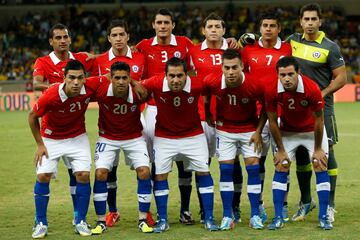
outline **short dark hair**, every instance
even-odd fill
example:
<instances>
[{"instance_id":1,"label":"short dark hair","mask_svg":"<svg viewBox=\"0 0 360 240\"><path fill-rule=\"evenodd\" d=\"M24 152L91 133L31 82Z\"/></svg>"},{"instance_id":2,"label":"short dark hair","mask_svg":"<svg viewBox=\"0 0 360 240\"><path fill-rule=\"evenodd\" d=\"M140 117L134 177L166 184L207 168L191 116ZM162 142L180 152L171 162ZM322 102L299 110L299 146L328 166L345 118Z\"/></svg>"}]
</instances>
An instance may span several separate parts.
<instances>
[{"instance_id":1,"label":"short dark hair","mask_svg":"<svg viewBox=\"0 0 360 240\"><path fill-rule=\"evenodd\" d=\"M263 20L267 19L276 20L278 26L280 26L280 22L279 15L275 12L276 11L271 10L267 11L261 14L259 20L259 26L261 26L263 21Z\"/></svg>"},{"instance_id":2,"label":"short dark hair","mask_svg":"<svg viewBox=\"0 0 360 240\"><path fill-rule=\"evenodd\" d=\"M299 65L297 61L294 57L290 56L286 56L278 60L278 62L276 64L276 69L278 73L279 68L284 68L292 65L293 66L294 66L296 72L300 71L299 70Z\"/></svg>"},{"instance_id":3,"label":"short dark hair","mask_svg":"<svg viewBox=\"0 0 360 240\"><path fill-rule=\"evenodd\" d=\"M110 72L111 76L113 76L113 73L116 71L126 71L129 75L130 73L130 67L127 63L119 61L116 62L115 62L111 65Z\"/></svg>"},{"instance_id":4,"label":"short dark hair","mask_svg":"<svg viewBox=\"0 0 360 240\"><path fill-rule=\"evenodd\" d=\"M126 21L121 19L113 19L110 23L110 24L107 29L107 35L109 36L111 34L111 30L116 27L120 27L124 29L127 34L128 32L128 26Z\"/></svg>"},{"instance_id":5,"label":"short dark hair","mask_svg":"<svg viewBox=\"0 0 360 240\"><path fill-rule=\"evenodd\" d=\"M66 76L69 70L83 70L85 74L85 71L86 73L84 65L79 61L77 60L70 60L66 65L64 71L64 76Z\"/></svg>"},{"instance_id":6,"label":"short dark hair","mask_svg":"<svg viewBox=\"0 0 360 240\"><path fill-rule=\"evenodd\" d=\"M168 9L166 8L162 8L158 10L153 17L152 23L153 22L155 22L155 19L157 15L171 16L170 17L173 24L175 20L174 17L173 13Z\"/></svg>"},{"instance_id":7,"label":"short dark hair","mask_svg":"<svg viewBox=\"0 0 360 240\"><path fill-rule=\"evenodd\" d=\"M50 28L48 35L49 35L49 39L53 38L54 32L54 30L66 30L68 31L68 35L70 36L70 32L68 28L68 27L63 24L59 23L58 23L54 25Z\"/></svg>"},{"instance_id":8,"label":"short dark hair","mask_svg":"<svg viewBox=\"0 0 360 240\"><path fill-rule=\"evenodd\" d=\"M300 10L300 20L303 16L305 11L316 11L319 18L320 20L322 17L322 11L320 5L316 3L311 3L304 5Z\"/></svg>"},{"instance_id":9,"label":"short dark hair","mask_svg":"<svg viewBox=\"0 0 360 240\"><path fill-rule=\"evenodd\" d=\"M240 60L241 63L242 59L240 53L235 49L227 49L223 52L222 56L222 60L227 59L229 60L237 58Z\"/></svg>"},{"instance_id":10,"label":"short dark hair","mask_svg":"<svg viewBox=\"0 0 360 240\"><path fill-rule=\"evenodd\" d=\"M187 67L186 62L182 59L175 57L173 57L167 61L166 64L165 72L168 73L168 70L169 66L177 67L178 66L182 66L185 73L187 73Z\"/></svg>"},{"instance_id":11,"label":"short dark hair","mask_svg":"<svg viewBox=\"0 0 360 240\"><path fill-rule=\"evenodd\" d=\"M207 22L207 21L212 20L216 20L221 21L221 24L224 29L225 27L225 23L222 17L213 12L209 14L203 21L202 25L205 29Z\"/></svg>"}]
</instances>

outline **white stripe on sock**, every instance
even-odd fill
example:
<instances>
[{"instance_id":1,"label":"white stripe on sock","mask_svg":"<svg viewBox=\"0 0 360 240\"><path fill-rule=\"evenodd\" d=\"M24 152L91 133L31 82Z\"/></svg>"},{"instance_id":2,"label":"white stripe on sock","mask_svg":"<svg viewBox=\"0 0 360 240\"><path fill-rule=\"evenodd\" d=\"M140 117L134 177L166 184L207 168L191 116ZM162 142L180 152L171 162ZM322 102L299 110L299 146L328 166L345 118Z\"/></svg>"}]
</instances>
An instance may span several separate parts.
<instances>
[{"instance_id":1,"label":"white stripe on sock","mask_svg":"<svg viewBox=\"0 0 360 240\"><path fill-rule=\"evenodd\" d=\"M199 190L200 194L209 193L213 193L214 191L214 186L210 186L206 187L200 187Z\"/></svg>"},{"instance_id":2,"label":"white stripe on sock","mask_svg":"<svg viewBox=\"0 0 360 240\"><path fill-rule=\"evenodd\" d=\"M259 194L261 193L261 184L258 184L254 185L248 185L247 187L247 191L248 193Z\"/></svg>"},{"instance_id":3,"label":"white stripe on sock","mask_svg":"<svg viewBox=\"0 0 360 240\"><path fill-rule=\"evenodd\" d=\"M164 196L169 194L169 190L167 189L163 190L155 190L154 193L155 196Z\"/></svg>"},{"instance_id":4,"label":"white stripe on sock","mask_svg":"<svg viewBox=\"0 0 360 240\"><path fill-rule=\"evenodd\" d=\"M322 182L324 183L320 183L316 185L316 190L317 192L322 191L330 191L330 183L328 182Z\"/></svg>"},{"instance_id":5,"label":"white stripe on sock","mask_svg":"<svg viewBox=\"0 0 360 240\"><path fill-rule=\"evenodd\" d=\"M219 186L220 191L234 191L234 186L233 182L221 182L220 181Z\"/></svg>"},{"instance_id":6,"label":"white stripe on sock","mask_svg":"<svg viewBox=\"0 0 360 240\"><path fill-rule=\"evenodd\" d=\"M105 193L94 193L93 199L95 200L93 201L106 201L107 199L108 194L107 192Z\"/></svg>"},{"instance_id":7,"label":"white stripe on sock","mask_svg":"<svg viewBox=\"0 0 360 240\"><path fill-rule=\"evenodd\" d=\"M282 183L274 181L272 183L272 189L275 190L279 190L286 191L287 189L287 185L286 183Z\"/></svg>"}]
</instances>

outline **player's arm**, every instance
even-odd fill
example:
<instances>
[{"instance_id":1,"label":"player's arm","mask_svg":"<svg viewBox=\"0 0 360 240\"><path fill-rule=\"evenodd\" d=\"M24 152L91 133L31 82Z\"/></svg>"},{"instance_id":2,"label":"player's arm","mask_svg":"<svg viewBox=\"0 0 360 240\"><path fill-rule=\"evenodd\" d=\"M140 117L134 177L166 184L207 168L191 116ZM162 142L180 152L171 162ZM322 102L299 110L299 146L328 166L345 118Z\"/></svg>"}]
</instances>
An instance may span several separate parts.
<instances>
[{"instance_id":1,"label":"player's arm","mask_svg":"<svg viewBox=\"0 0 360 240\"><path fill-rule=\"evenodd\" d=\"M28 116L28 122L34 138L36 142L37 146L37 149L35 153L35 165L37 165L39 163L40 166L42 162L42 156L46 156L48 159L48 153L44 143L41 136L40 131L40 127L39 118L36 113L32 110L31 110Z\"/></svg>"},{"instance_id":2,"label":"player's arm","mask_svg":"<svg viewBox=\"0 0 360 240\"><path fill-rule=\"evenodd\" d=\"M233 37L229 38L226 39L226 40L230 49L238 49L240 47L238 41Z\"/></svg>"},{"instance_id":3,"label":"player's arm","mask_svg":"<svg viewBox=\"0 0 360 240\"><path fill-rule=\"evenodd\" d=\"M44 80L44 76L40 75L37 75L33 77L33 86L35 91L42 91L46 90L49 86L49 84L45 83Z\"/></svg>"},{"instance_id":4,"label":"player's arm","mask_svg":"<svg viewBox=\"0 0 360 240\"><path fill-rule=\"evenodd\" d=\"M138 99L142 100L143 101L147 98L148 94L147 89L138 81L131 78L131 82L130 82L133 87L135 93Z\"/></svg>"},{"instance_id":5,"label":"player's arm","mask_svg":"<svg viewBox=\"0 0 360 240\"><path fill-rule=\"evenodd\" d=\"M334 79L328 86L321 91L322 97L324 97L330 94L334 93L345 85L347 81L347 77L345 65L343 65L339 67L332 70L333 75Z\"/></svg>"},{"instance_id":6,"label":"player's arm","mask_svg":"<svg viewBox=\"0 0 360 240\"><path fill-rule=\"evenodd\" d=\"M326 170L327 164L327 158L325 153L322 147L323 132L324 126L324 118L323 109L321 109L321 110L313 112L314 120L315 118L314 131L314 141L315 139L314 148L314 152L312 158L313 164L314 162L314 167L320 166L324 169L321 170ZM322 162L318 166L318 161Z\"/></svg>"},{"instance_id":7,"label":"player's arm","mask_svg":"<svg viewBox=\"0 0 360 240\"><path fill-rule=\"evenodd\" d=\"M250 139L250 143L254 143L254 151L258 152L262 152L262 136L261 134L265 125L267 118L267 114L266 114L264 105L262 103L262 108L260 114L259 122L255 132L251 137Z\"/></svg>"},{"instance_id":8,"label":"player's arm","mask_svg":"<svg viewBox=\"0 0 360 240\"><path fill-rule=\"evenodd\" d=\"M211 101L211 95L204 95L203 97L202 95L204 102L205 118L206 121L209 126L214 127L215 127L215 123L214 118L212 114L210 109Z\"/></svg>"}]
</instances>

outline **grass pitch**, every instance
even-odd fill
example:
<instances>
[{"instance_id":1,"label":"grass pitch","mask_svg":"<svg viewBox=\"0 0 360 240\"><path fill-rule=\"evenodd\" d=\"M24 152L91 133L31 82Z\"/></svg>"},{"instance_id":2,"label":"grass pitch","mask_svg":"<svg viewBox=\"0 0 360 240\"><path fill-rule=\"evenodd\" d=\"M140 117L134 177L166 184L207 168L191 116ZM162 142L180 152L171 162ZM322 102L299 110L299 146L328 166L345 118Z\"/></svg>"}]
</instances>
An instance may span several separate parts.
<instances>
[{"instance_id":1,"label":"grass pitch","mask_svg":"<svg viewBox=\"0 0 360 240\"><path fill-rule=\"evenodd\" d=\"M170 174L169 216L170 231L160 234L149 234L145 235L137 231L137 214L136 181L135 172L129 170L122 161L118 170L118 205L121 215L121 220L115 227L111 228L103 235L89 237L96 239L199 239L295 239L358 239L360 226L360 166L357 161L360 155L360 103L342 103L336 105L336 114L340 141L335 147L336 156L339 166L339 174L336 195L336 208L338 212L333 231L323 231L317 227L317 208L308 215L305 222L296 223L288 222L281 231L270 231L266 229L258 231L253 230L248 227L249 217L249 204L246 193L246 174L244 170L244 193L241 199L242 218L243 222L239 224L232 231L211 233L204 230L199 223L198 208L198 202L194 187L191 200L191 210L198 223L192 226L183 226L178 221L180 203L176 177L177 170ZM35 171L33 157L35 150L35 144L28 126L26 112L1 112L0 143L0 239L31 239L31 234L34 217L33 187L35 179ZM80 239L81 237L75 234L71 225L72 215L72 206L69 194L67 171L61 162L59 168L58 178L50 183L51 193L48 210L49 230L48 239ZM273 212L271 190L271 183L274 170L270 155L267 160L267 170L265 188L265 202L268 214L271 219ZM211 168L215 184L215 216L217 221L221 221L222 209L220 194L218 190L219 174L217 161L213 160ZM299 193L294 166L291 175L291 188L289 196L289 215L294 214L299 197ZM87 110L87 127L90 140L93 148L97 135L97 110ZM91 200L87 219L90 224L94 224L96 219L93 205ZM315 178L313 174L312 196L317 200L315 189ZM152 211L156 212L155 204L153 200ZM91 182L94 174L92 169Z\"/></svg>"}]
</instances>

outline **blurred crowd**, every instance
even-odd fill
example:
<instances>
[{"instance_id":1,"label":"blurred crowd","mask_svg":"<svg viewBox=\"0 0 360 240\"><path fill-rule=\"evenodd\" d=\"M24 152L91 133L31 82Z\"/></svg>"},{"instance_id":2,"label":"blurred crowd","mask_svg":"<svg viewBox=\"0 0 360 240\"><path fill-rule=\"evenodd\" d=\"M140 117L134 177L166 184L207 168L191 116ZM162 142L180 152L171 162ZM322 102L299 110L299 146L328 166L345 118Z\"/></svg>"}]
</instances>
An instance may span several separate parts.
<instances>
[{"instance_id":1,"label":"blurred crowd","mask_svg":"<svg viewBox=\"0 0 360 240\"><path fill-rule=\"evenodd\" d=\"M48 42L48 32L53 24L60 22L69 27L72 39L72 52L87 51L93 53L100 53L110 48L106 39L106 29L110 20L114 18L123 18L127 20L130 31L130 44L135 44L144 38L149 38L153 36L154 32L151 26L151 19L156 9L151 9L143 6L133 12L120 7L111 11L87 11L80 5L75 6L65 6L63 10L56 12L49 12L41 15L30 12L22 18L13 17L5 29L0 29L0 80L31 80L32 68L35 58L48 54L50 50ZM173 9L176 20L175 34L187 36L195 42L202 41L201 28L202 20L211 12L215 12L224 18L227 25L227 35L238 38L245 32L258 32L257 17L264 11L274 7L259 6L252 11L245 7L235 7L230 3L214 9L204 10L200 7L189 7L184 3ZM360 76L360 53L359 49L360 39L360 25L358 21L348 20L345 12L338 8L327 8L322 10L324 21L321 27L328 37L338 43L341 49L351 76ZM281 37L284 39L293 32L302 32L298 23L298 8L292 7L283 7L275 9L281 17L282 29Z\"/></svg>"}]
</instances>

